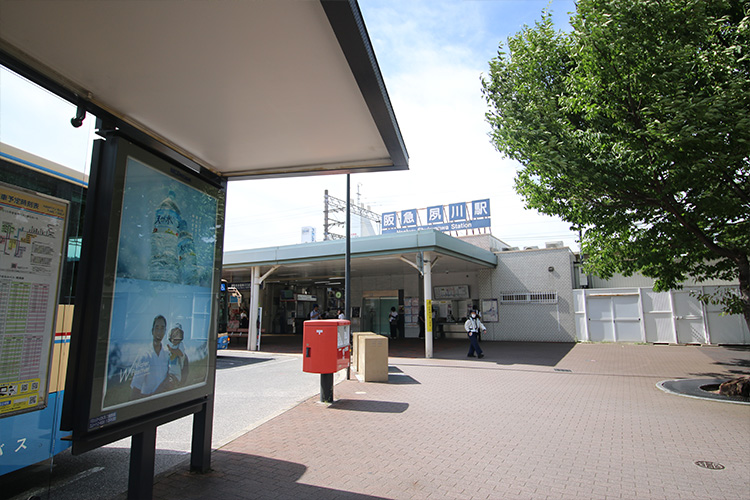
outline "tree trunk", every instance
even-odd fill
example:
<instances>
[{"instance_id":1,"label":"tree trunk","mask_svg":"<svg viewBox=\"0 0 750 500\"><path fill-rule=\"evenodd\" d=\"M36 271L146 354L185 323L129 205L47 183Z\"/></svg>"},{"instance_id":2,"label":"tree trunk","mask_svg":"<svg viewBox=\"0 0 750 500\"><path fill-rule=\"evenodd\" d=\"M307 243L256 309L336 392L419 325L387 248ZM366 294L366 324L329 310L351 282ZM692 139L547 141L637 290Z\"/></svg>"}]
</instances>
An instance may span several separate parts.
<instances>
[{"instance_id":1,"label":"tree trunk","mask_svg":"<svg viewBox=\"0 0 750 500\"><path fill-rule=\"evenodd\" d=\"M738 260L739 276L739 288L742 311L749 330L750 328L750 263L747 256L745 255Z\"/></svg>"}]
</instances>

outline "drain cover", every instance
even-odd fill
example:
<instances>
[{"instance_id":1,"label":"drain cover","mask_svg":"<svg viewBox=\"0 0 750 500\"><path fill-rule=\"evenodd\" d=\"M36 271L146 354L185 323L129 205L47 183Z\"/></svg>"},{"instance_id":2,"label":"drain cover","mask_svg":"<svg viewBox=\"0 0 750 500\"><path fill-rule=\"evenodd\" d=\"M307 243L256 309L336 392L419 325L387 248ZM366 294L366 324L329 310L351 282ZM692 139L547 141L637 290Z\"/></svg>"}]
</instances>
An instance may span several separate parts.
<instances>
[{"instance_id":1,"label":"drain cover","mask_svg":"<svg viewBox=\"0 0 750 500\"><path fill-rule=\"evenodd\" d=\"M725 469L725 466L719 463L707 461L697 461L694 463L700 467L712 470L720 470Z\"/></svg>"},{"instance_id":2,"label":"drain cover","mask_svg":"<svg viewBox=\"0 0 750 500\"><path fill-rule=\"evenodd\" d=\"M569 369L555 368L554 367L554 371L559 372L571 372L573 371Z\"/></svg>"}]
</instances>

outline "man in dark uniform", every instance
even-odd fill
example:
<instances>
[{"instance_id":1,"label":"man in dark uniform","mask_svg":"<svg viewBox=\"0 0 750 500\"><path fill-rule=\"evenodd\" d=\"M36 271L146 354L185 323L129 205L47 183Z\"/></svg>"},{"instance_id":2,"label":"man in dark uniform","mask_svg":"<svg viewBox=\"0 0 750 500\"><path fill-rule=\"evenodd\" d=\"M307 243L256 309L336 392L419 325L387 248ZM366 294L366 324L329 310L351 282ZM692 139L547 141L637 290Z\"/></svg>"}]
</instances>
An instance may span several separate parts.
<instances>
[{"instance_id":1,"label":"man in dark uniform","mask_svg":"<svg viewBox=\"0 0 750 500\"><path fill-rule=\"evenodd\" d=\"M485 357L478 341L478 334L481 332L486 332L486 328L478 318L476 311L472 311L469 318L465 323L465 330L466 330L470 340L470 346L468 354L468 357L475 357L475 352L477 353L476 357L481 358Z\"/></svg>"}]
</instances>

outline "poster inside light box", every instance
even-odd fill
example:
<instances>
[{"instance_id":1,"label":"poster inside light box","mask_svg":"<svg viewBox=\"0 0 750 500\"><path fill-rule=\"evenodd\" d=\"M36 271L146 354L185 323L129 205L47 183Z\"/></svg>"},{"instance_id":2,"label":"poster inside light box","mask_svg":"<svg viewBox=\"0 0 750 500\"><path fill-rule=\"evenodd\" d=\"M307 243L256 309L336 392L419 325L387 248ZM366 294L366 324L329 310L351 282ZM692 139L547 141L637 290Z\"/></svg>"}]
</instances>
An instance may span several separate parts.
<instances>
[{"instance_id":1,"label":"poster inside light box","mask_svg":"<svg viewBox=\"0 0 750 500\"><path fill-rule=\"evenodd\" d=\"M126 168L115 281L112 301L102 410L110 410L127 406L146 399L154 399L205 384L208 376L209 344L218 200L203 192L129 156Z\"/></svg>"}]
</instances>

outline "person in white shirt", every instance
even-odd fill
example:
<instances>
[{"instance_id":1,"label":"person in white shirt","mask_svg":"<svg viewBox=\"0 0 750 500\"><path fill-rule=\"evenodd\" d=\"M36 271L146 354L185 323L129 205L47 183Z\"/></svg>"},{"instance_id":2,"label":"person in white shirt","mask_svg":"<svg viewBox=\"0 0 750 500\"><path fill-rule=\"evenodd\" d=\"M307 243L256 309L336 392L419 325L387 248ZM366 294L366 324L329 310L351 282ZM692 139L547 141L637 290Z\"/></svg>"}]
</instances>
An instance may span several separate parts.
<instances>
[{"instance_id":1,"label":"person in white shirt","mask_svg":"<svg viewBox=\"0 0 750 500\"><path fill-rule=\"evenodd\" d=\"M320 312L318 304L314 304L313 307L312 311L310 312L309 319L312 320L316 320L321 319L321 312Z\"/></svg>"},{"instance_id":2,"label":"person in white shirt","mask_svg":"<svg viewBox=\"0 0 750 500\"><path fill-rule=\"evenodd\" d=\"M338 309L338 313L337 318L341 320L342 320L346 319L344 314L342 310L340 309Z\"/></svg>"},{"instance_id":3,"label":"person in white shirt","mask_svg":"<svg viewBox=\"0 0 750 500\"><path fill-rule=\"evenodd\" d=\"M152 343L146 350L132 365L133 377L131 384L131 399L135 399L153 394L159 391L162 385L167 378L168 371L169 353L163 346L162 341L166 332L166 320L164 316L159 315L154 318L152 325Z\"/></svg>"},{"instance_id":4,"label":"person in white shirt","mask_svg":"<svg viewBox=\"0 0 750 500\"><path fill-rule=\"evenodd\" d=\"M470 346L468 354L468 357L475 357L474 353L477 352L476 357L481 358L485 357L478 341L478 335L481 332L486 332L486 328L478 317L476 311L472 311L464 326L470 340Z\"/></svg>"}]
</instances>

